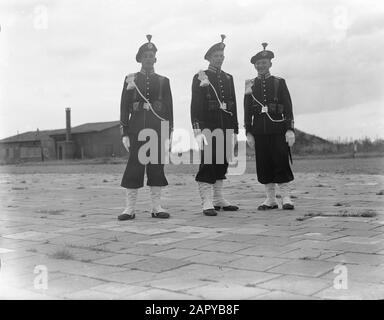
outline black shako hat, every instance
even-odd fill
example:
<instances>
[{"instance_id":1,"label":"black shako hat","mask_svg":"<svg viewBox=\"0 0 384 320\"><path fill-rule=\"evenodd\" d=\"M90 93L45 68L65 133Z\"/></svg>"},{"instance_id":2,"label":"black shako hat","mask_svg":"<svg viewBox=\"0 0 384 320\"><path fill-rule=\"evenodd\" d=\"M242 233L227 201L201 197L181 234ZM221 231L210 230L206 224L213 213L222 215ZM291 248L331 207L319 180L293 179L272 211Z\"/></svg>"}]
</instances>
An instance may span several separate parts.
<instances>
[{"instance_id":1,"label":"black shako hat","mask_svg":"<svg viewBox=\"0 0 384 320\"><path fill-rule=\"evenodd\" d=\"M251 58L250 62L253 64L255 64L257 60L264 59L270 59L274 58L274 54L272 51L266 50L264 49L267 47L268 43L262 43L263 49L264 50L259 52Z\"/></svg>"},{"instance_id":2,"label":"black shako hat","mask_svg":"<svg viewBox=\"0 0 384 320\"><path fill-rule=\"evenodd\" d=\"M206 53L204 57L205 60L209 60L210 55L214 52L217 51L224 50L225 46L225 44L223 42L226 37L223 33L221 36L222 41L213 45L209 49Z\"/></svg>"},{"instance_id":3,"label":"black shako hat","mask_svg":"<svg viewBox=\"0 0 384 320\"><path fill-rule=\"evenodd\" d=\"M140 62L142 54L147 51L153 51L155 54L157 51L157 49L155 45L151 42L152 36L153 35L146 35L148 42L144 44L141 46L140 47L136 55L136 61L139 62Z\"/></svg>"}]
</instances>

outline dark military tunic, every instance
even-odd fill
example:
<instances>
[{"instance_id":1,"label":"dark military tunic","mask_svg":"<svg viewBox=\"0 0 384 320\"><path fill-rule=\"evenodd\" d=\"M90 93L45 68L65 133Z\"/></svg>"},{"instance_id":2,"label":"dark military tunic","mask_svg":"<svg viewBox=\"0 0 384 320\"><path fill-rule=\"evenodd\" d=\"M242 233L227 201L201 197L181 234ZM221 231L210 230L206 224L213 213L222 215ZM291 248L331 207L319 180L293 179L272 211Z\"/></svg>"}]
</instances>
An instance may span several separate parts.
<instances>
[{"instance_id":1,"label":"dark military tunic","mask_svg":"<svg viewBox=\"0 0 384 320\"><path fill-rule=\"evenodd\" d=\"M259 182L263 184L272 183L284 183L294 180L293 174L289 162L289 148L284 136L287 130L294 130L293 112L291 98L285 80L268 74L264 77L257 77L253 80L252 91L253 96L262 104L268 107L269 118L266 112L262 112L262 106L254 100L251 95L245 95L244 102L244 120L246 132L252 134L255 139L255 146L257 174ZM278 122L271 121L272 119Z\"/></svg>"},{"instance_id":2,"label":"dark military tunic","mask_svg":"<svg viewBox=\"0 0 384 320\"><path fill-rule=\"evenodd\" d=\"M221 179L225 179L228 167L228 162L226 158L226 129L232 129L234 133L238 134L237 108L234 84L232 75L231 75L211 66L205 72L210 82L214 87L220 101L225 103L226 107L226 111L220 110L220 104L213 89L209 86L201 87L198 75L194 75L192 86L191 115L192 125L194 129L209 129L212 131L216 129L223 129L224 142L218 146L218 151L225 157L217 156L216 162L216 139L212 138L212 144L205 146L201 153L201 163L197 174L195 180L212 184ZM204 163L204 151L211 147L212 153L212 162L208 163Z\"/></svg>"},{"instance_id":3,"label":"dark military tunic","mask_svg":"<svg viewBox=\"0 0 384 320\"><path fill-rule=\"evenodd\" d=\"M129 136L130 140L129 159L122 179L121 186L127 188L139 188L143 186L144 182L144 174L146 169L148 181L146 185L153 186L164 186L168 184L164 174L164 159L160 156L166 152L161 153L161 148L164 148L164 139L168 139L173 128L173 107L169 79L153 72L147 73L143 70L135 74L135 82L140 91L151 104L156 113L162 118L169 122L169 131L166 133L167 137L161 137L161 125L162 121L150 110L143 109L145 101L135 89L127 90L127 78L125 79L121 98L120 117L122 136ZM138 141L138 135L141 130L146 128L150 128L156 131L158 136L158 147L157 164L150 163L144 166L138 159L138 152L141 146L148 141Z\"/></svg>"}]
</instances>

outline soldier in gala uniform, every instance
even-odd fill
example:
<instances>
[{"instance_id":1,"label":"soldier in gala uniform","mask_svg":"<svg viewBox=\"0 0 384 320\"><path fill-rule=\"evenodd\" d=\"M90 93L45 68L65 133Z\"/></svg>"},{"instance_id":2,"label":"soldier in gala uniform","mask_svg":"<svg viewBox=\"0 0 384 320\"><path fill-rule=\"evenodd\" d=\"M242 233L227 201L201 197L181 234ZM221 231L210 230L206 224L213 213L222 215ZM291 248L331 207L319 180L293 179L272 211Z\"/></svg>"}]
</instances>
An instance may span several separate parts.
<instances>
[{"instance_id":1,"label":"soldier in gala uniform","mask_svg":"<svg viewBox=\"0 0 384 320\"><path fill-rule=\"evenodd\" d=\"M223 181L226 177L228 166L228 160L226 156L226 150L231 147L231 143L236 143L238 128L236 100L234 84L232 75L222 71L221 67L224 60L224 43L225 35L221 35L222 41L212 46L206 53L204 58L209 61L209 66L207 70L201 71L194 76L192 85L191 118L192 125L196 139L201 149L201 161L198 172L195 179L198 183L199 191L201 197L203 208L203 214L210 216L217 216L217 210L236 211L238 207L230 204L223 196L222 192L223 186ZM223 134L221 139L214 137L214 134L207 140L207 130L213 132L218 130ZM203 154L209 152L211 153L211 158L207 162ZM230 136L229 140L227 136L228 132ZM232 134L227 130L232 130ZM229 144L226 143L230 140Z\"/></svg>"},{"instance_id":2,"label":"soldier in gala uniform","mask_svg":"<svg viewBox=\"0 0 384 320\"><path fill-rule=\"evenodd\" d=\"M282 198L282 208L286 210L293 210L294 206L289 194L289 184L294 178L289 162L289 158L291 158L290 147L295 143L294 122L291 98L285 80L281 78L271 75L269 71L272 65L271 60L274 56L273 52L265 49L268 43L263 43L263 50L252 57L251 61L258 73L257 77L246 81L246 87L244 101L244 120L248 145L255 149L257 176L260 183L264 184L267 198L258 208L260 210L266 210L278 208L275 191L276 183L280 187Z\"/></svg>"},{"instance_id":3,"label":"soldier in gala uniform","mask_svg":"<svg viewBox=\"0 0 384 320\"><path fill-rule=\"evenodd\" d=\"M145 170L147 175L147 184L150 188L152 206L151 211L152 218L169 218L169 214L162 209L160 202L162 188L168 184L167 180L164 174L164 159L160 156L167 143L163 143L167 138L169 143L173 128L173 111L172 98L169 79L154 72L157 48L151 41L152 35L147 35L148 42L142 45L137 52L136 59L142 66L139 72L126 76L123 87L121 99L120 116L122 141L129 154L129 159L120 185L126 189L126 207L123 213L118 216L118 220L130 220L135 218L135 206L139 188L143 187ZM153 152L158 153L154 156L159 160L147 163L141 159L139 149L150 140L141 141L138 134L144 129L151 129L155 131L158 137L157 141L158 147L155 151L151 149L149 153ZM164 124L167 129L164 136Z\"/></svg>"}]
</instances>

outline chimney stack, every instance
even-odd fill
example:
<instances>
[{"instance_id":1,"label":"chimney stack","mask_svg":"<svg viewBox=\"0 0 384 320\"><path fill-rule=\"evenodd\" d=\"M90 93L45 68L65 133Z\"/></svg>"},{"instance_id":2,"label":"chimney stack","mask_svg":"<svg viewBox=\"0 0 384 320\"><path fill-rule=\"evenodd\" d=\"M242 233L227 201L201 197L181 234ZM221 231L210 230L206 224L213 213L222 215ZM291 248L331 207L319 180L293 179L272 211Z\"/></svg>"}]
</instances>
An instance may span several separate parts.
<instances>
[{"instance_id":1,"label":"chimney stack","mask_svg":"<svg viewBox=\"0 0 384 320\"><path fill-rule=\"evenodd\" d=\"M71 113L71 108L67 108L65 109L66 113L66 141L70 141L71 137L71 116L70 111Z\"/></svg>"}]
</instances>

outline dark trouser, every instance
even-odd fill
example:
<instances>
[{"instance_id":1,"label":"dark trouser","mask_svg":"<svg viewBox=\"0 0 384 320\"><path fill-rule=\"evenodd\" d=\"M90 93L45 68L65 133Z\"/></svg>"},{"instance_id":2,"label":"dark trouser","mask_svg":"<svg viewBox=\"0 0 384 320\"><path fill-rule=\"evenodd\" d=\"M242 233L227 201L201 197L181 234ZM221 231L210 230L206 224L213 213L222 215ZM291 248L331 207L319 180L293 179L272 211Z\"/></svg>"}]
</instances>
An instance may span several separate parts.
<instances>
[{"instance_id":1,"label":"dark trouser","mask_svg":"<svg viewBox=\"0 0 384 320\"><path fill-rule=\"evenodd\" d=\"M226 139L224 133L224 139L223 143L216 143L216 138L213 136L211 144L208 140L208 145L204 145L204 147L201 153L201 161L198 172L195 178L196 181L201 182L205 182L210 184L214 184L217 180L221 180L226 179L226 175L228 167L228 162L226 156ZM211 157L209 156L210 152L211 149ZM216 150L216 145L218 146L217 151Z\"/></svg>"},{"instance_id":2,"label":"dark trouser","mask_svg":"<svg viewBox=\"0 0 384 320\"><path fill-rule=\"evenodd\" d=\"M263 184L274 183L286 183L292 181L294 178L289 162L289 148L284 134L271 134L269 135L254 135L255 141L256 165L258 181Z\"/></svg>"},{"instance_id":3,"label":"dark trouser","mask_svg":"<svg viewBox=\"0 0 384 320\"><path fill-rule=\"evenodd\" d=\"M121 182L121 186L125 188L139 188L143 187L144 183L144 175L146 170L147 178L147 186L164 186L168 185L167 179L164 174L164 165L161 161L160 152L161 143L159 141L158 148L158 160L157 164L149 163L145 165L140 162L138 155L140 147L146 143L146 141L137 141L137 135L130 135L130 144L129 159Z\"/></svg>"}]
</instances>

